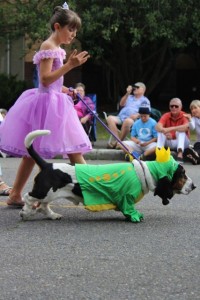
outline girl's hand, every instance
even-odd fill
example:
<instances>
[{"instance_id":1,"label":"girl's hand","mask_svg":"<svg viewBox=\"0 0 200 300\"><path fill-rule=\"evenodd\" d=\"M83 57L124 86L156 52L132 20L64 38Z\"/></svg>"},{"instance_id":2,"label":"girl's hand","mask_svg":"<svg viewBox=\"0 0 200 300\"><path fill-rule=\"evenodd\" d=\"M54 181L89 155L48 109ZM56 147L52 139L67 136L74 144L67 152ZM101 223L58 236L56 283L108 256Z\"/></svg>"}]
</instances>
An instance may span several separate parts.
<instances>
[{"instance_id":1,"label":"girl's hand","mask_svg":"<svg viewBox=\"0 0 200 300\"><path fill-rule=\"evenodd\" d=\"M65 86L62 87L62 92L65 93L67 93L68 95L69 89L69 88Z\"/></svg>"},{"instance_id":2,"label":"girl's hand","mask_svg":"<svg viewBox=\"0 0 200 300\"><path fill-rule=\"evenodd\" d=\"M71 66L74 68L81 65L87 61L90 57L90 56L87 51L83 51L79 53L78 53L76 49L70 54L70 55L68 59L66 64L72 65Z\"/></svg>"},{"instance_id":3,"label":"girl's hand","mask_svg":"<svg viewBox=\"0 0 200 300\"><path fill-rule=\"evenodd\" d=\"M70 96L73 100L77 98L76 97L77 91L74 89L70 87L71 88L69 88L65 86L62 87L62 92L65 93Z\"/></svg>"},{"instance_id":4,"label":"girl's hand","mask_svg":"<svg viewBox=\"0 0 200 300\"><path fill-rule=\"evenodd\" d=\"M77 92L75 88L74 90L71 86L68 90L68 95L71 96L71 97L74 101L78 99L76 99L77 97L76 98Z\"/></svg>"}]
</instances>

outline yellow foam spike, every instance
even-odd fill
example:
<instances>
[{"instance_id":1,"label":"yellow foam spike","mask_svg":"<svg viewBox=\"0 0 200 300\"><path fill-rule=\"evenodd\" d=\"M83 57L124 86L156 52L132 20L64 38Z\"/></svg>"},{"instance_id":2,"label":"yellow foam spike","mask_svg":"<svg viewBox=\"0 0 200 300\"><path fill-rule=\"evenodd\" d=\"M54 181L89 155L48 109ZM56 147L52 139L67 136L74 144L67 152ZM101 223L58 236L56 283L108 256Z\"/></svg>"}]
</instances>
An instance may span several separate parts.
<instances>
[{"instance_id":1,"label":"yellow foam spike","mask_svg":"<svg viewBox=\"0 0 200 300\"><path fill-rule=\"evenodd\" d=\"M159 162L165 162L169 161L170 157L170 148L168 147L167 151L164 147L160 148L162 149L156 148L156 161Z\"/></svg>"}]
</instances>

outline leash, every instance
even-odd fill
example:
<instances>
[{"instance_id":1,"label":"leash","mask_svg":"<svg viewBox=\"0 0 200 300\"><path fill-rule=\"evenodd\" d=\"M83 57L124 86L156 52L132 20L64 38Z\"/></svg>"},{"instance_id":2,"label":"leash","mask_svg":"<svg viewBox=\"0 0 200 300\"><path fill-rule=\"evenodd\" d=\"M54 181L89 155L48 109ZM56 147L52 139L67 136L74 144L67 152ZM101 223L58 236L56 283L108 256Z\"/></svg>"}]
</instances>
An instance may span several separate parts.
<instances>
[{"instance_id":1,"label":"leash","mask_svg":"<svg viewBox=\"0 0 200 300\"><path fill-rule=\"evenodd\" d=\"M96 111L93 111L89 106L82 98L78 92L76 95L76 96L80 102L81 101L86 106L91 113L101 124L118 142L128 153L129 154L135 159L139 161L139 157L137 153L135 151L131 152L129 150L125 144L112 132L109 128L99 117ZM72 88L69 89L72 91Z\"/></svg>"},{"instance_id":2,"label":"leash","mask_svg":"<svg viewBox=\"0 0 200 300\"><path fill-rule=\"evenodd\" d=\"M128 153L130 155L136 160L138 161L140 165L144 175L146 185L148 186L147 180L145 174L145 170L143 165L139 158L138 153L134 151L132 152L130 152L126 145L113 133L105 123L101 120L97 114L97 112L92 110L89 106L82 98L78 92L76 95L76 96L78 99L80 101L85 105L94 117L96 117L96 118L109 133L116 139L119 143ZM71 89L70 87L71 91L73 91L72 87ZM132 164L134 165L133 162Z\"/></svg>"}]
</instances>

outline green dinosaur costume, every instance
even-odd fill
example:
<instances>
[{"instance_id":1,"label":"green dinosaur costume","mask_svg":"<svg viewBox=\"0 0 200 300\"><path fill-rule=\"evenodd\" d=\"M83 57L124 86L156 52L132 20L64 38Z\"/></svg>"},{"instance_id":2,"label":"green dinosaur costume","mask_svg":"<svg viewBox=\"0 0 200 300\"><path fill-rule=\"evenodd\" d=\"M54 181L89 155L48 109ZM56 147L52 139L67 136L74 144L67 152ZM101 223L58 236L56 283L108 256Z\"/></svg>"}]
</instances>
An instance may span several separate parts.
<instances>
[{"instance_id":1,"label":"green dinosaur costume","mask_svg":"<svg viewBox=\"0 0 200 300\"><path fill-rule=\"evenodd\" d=\"M81 188L83 195L85 208L92 211L99 211L113 209L119 209L127 218L133 222L139 222L143 217L143 215L135 209L134 204L136 203L150 190L154 191L157 180L167 175L170 181L179 164L171 157L167 162L158 162L154 161L144 162L139 162L134 159L132 163L124 163L101 165L92 165L76 164L75 167L76 176Z\"/></svg>"}]
</instances>

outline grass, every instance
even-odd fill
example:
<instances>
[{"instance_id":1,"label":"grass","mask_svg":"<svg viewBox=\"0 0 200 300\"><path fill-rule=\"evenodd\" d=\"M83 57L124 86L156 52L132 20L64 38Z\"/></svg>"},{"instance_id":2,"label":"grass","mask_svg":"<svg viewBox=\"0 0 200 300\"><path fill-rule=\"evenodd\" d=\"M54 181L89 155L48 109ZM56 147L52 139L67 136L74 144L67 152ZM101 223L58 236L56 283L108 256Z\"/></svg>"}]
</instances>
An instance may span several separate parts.
<instances>
[{"instance_id":1,"label":"grass","mask_svg":"<svg viewBox=\"0 0 200 300\"><path fill-rule=\"evenodd\" d=\"M193 130L191 133L190 131L190 140L193 142L197 141L196 140L196 134Z\"/></svg>"},{"instance_id":2,"label":"grass","mask_svg":"<svg viewBox=\"0 0 200 300\"><path fill-rule=\"evenodd\" d=\"M97 127L97 140L108 140L108 139L110 135L109 133L97 119L96 129ZM106 124L107 127L107 124L105 123L105 119L100 119Z\"/></svg>"},{"instance_id":3,"label":"grass","mask_svg":"<svg viewBox=\"0 0 200 300\"><path fill-rule=\"evenodd\" d=\"M110 135L109 133L97 119L97 140L108 140ZM190 140L193 142L197 141L196 140L196 134L193 130L190 135ZM105 119L101 118L101 119L106 125L107 127L106 121L105 123Z\"/></svg>"}]
</instances>

